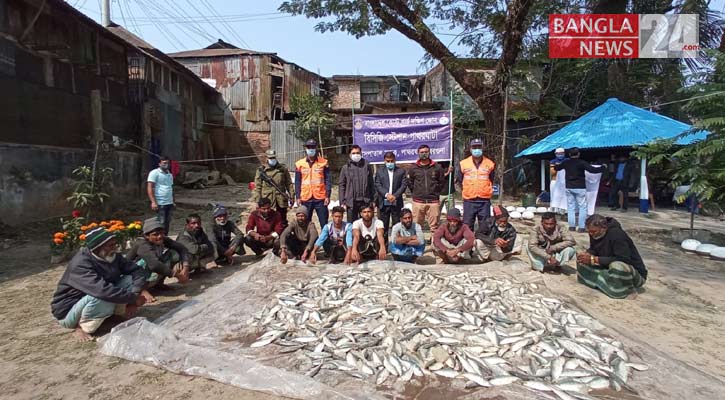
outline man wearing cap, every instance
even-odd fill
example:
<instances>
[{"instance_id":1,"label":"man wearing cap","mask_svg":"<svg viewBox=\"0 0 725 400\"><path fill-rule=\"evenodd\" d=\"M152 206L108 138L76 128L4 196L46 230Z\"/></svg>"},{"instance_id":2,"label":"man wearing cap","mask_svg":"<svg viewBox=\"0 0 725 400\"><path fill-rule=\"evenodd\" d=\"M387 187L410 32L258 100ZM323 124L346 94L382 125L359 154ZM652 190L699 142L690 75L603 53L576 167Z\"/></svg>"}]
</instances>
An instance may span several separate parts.
<instances>
[{"instance_id":1,"label":"man wearing cap","mask_svg":"<svg viewBox=\"0 0 725 400\"><path fill-rule=\"evenodd\" d=\"M306 263L313 250L316 241L318 237L318 233L315 225L308 220L309 210L304 206L298 206L295 211L295 218L282 233L280 239L280 257L282 264L286 264L287 260L296 258Z\"/></svg>"},{"instance_id":2,"label":"man wearing cap","mask_svg":"<svg viewBox=\"0 0 725 400\"><path fill-rule=\"evenodd\" d=\"M148 275L143 268L118 255L118 246L115 235L107 231L101 226L86 233L85 247L81 248L71 260L59 282L51 303L51 311L62 327L75 330L75 335L82 341L92 340L91 334L99 328L103 321L125 305L125 318L133 317L138 307L145 303L145 298L140 295Z\"/></svg>"},{"instance_id":3,"label":"man wearing cap","mask_svg":"<svg viewBox=\"0 0 725 400\"><path fill-rule=\"evenodd\" d=\"M246 232L245 243L257 256L261 256L266 250L279 248L279 238L283 231L282 217L279 212L272 209L271 203L268 198L263 198L258 201L258 208L249 215L245 230Z\"/></svg>"},{"instance_id":4,"label":"man wearing cap","mask_svg":"<svg viewBox=\"0 0 725 400\"><path fill-rule=\"evenodd\" d=\"M190 266L189 261L189 253L184 245L168 237L162 224L155 218L145 219L142 230L144 237L135 241L126 255L126 259L133 261L142 266L149 272L145 289L167 290L172 289L163 283L167 277L174 277L181 283L186 283L189 279ZM148 302L152 302L156 300L148 291L144 289L142 293Z\"/></svg>"},{"instance_id":5,"label":"man wearing cap","mask_svg":"<svg viewBox=\"0 0 725 400\"><path fill-rule=\"evenodd\" d=\"M451 208L447 214L446 222L439 226L435 232L433 237L434 253L441 258L443 263L450 264L454 264L459 262L463 259L470 259L472 250L475 244L475 236L468 226L462 223L461 213L459 209L455 208Z\"/></svg>"},{"instance_id":6,"label":"man wearing cap","mask_svg":"<svg viewBox=\"0 0 725 400\"><path fill-rule=\"evenodd\" d=\"M328 223L328 207L330 199L331 189L331 181L328 162L318 154L318 144L314 139L310 139L305 144L306 157L297 161L295 165L295 193L296 203L305 207L308 213L307 220L312 222L312 211L316 212L321 227Z\"/></svg>"},{"instance_id":7,"label":"man wearing cap","mask_svg":"<svg viewBox=\"0 0 725 400\"><path fill-rule=\"evenodd\" d=\"M430 146L423 144L418 147L418 155L419 159L408 172L409 182L413 202L412 207L413 216L416 223L422 225L426 220L432 233L438 228L440 214L439 201L439 195L444 184L444 172L438 163L430 159Z\"/></svg>"},{"instance_id":8,"label":"man wearing cap","mask_svg":"<svg viewBox=\"0 0 725 400\"><path fill-rule=\"evenodd\" d=\"M339 179L339 195L340 205L346 208L347 214L347 221L351 223L359 217L361 206L372 204L375 194L375 187L373 179L372 168L368 161L362 157L362 150L360 146L356 145L352 145L350 149L350 159L341 169Z\"/></svg>"},{"instance_id":9,"label":"man wearing cap","mask_svg":"<svg viewBox=\"0 0 725 400\"><path fill-rule=\"evenodd\" d=\"M202 227L201 218L198 214L192 213L187 216L186 221L185 229L179 236L177 241L183 245L189 253L189 261L191 272L198 271L202 272L206 270L207 264L213 262L214 258L214 247ZM215 264L209 267L212 268L217 266Z\"/></svg>"},{"instance_id":10,"label":"man wearing cap","mask_svg":"<svg viewBox=\"0 0 725 400\"><path fill-rule=\"evenodd\" d=\"M506 209L498 205L493 207L493 217L487 218L484 222L479 224L479 229L475 232L476 242L476 249L479 258L482 262L493 261L499 261L509 256L513 251L517 235L516 229L508 222L509 215Z\"/></svg>"},{"instance_id":11,"label":"man wearing cap","mask_svg":"<svg viewBox=\"0 0 725 400\"><path fill-rule=\"evenodd\" d=\"M214 242L216 249L217 263L224 263L233 264L233 258L235 254L242 255L246 254L244 247L244 235L234 222L228 220L228 214L225 207L218 205L213 210L214 225L213 226Z\"/></svg>"},{"instance_id":12,"label":"man wearing cap","mask_svg":"<svg viewBox=\"0 0 725 400\"><path fill-rule=\"evenodd\" d=\"M412 211L406 208L401 211L401 221L393 226L390 238L389 248L390 252L393 256L394 260L398 261L415 263L418 257L423 255L425 248L425 239L420 225L413 222Z\"/></svg>"},{"instance_id":13,"label":"man wearing cap","mask_svg":"<svg viewBox=\"0 0 725 400\"><path fill-rule=\"evenodd\" d=\"M550 187L550 203L555 212L562 213L566 210L566 193L565 182L562 180L558 180L557 177L565 175L562 172L561 174L554 168L568 159L565 154L565 149L560 147L555 150L555 158L549 161L550 167L550 176L551 180Z\"/></svg>"},{"instance_id":14,"label":"man wearing cap","mask_svg":"<svg viewBox=\"0 0 725 400\"><path fill-rule=\"evenodd\" d=\"M279 212L282 217L283 228L287 226L287 211L291 201L294 199L295 187L293 183L287 166L278 162L277 156L275 150L266 150L267 162L258 168L255 177L255 186L253 198L255 202L265 198L270 200L271 207Z\"/></svg>"},{"instance_id":15,"label":"man wearing cap","mask_svg":"<svg viewBox=\"0 0 725 400\"><path fill-rule=\"evenodd\" d=\"M493 192L493 188L495 164L492 160L484 156L482 148L483 144L480 139L473 139L470 143L471 156L461 161L456 176L456 182L460 184L462 193L463 203L463 223L467 225L471 230L475 230L475 223L477 219L480 227L485 221L489 216Z\"/></svg>"},{"instance_id":16,"label":"man wearing cap","mask_svg":"<svg viewBox=\"0 0 725 400\"><path fill-rule=\"evenodd\" d=\"M347 260L347 264L353 263L357 263L372 259L385 260L387 255L386 246L384 239L384 224L374 216L372 204L362 207L360 214L361 218L352 223L352 244L350 252L350 256Z\"/></svg>"},{"instance_id":17,"label":"man wearing cap","mask_svg":"<svg viewBox=\"0 0 725 400\"><path fill-rule=\"evenodd\" d=\"M157 213L157 217L162 224L167 233L168 232L171 220L171 213L174 206L173 191L173 176L169 170L170 164L170 159L166 156L161 156L159 160L159 167L150 172L147 179L147 195L151 204L151 209Z\"/></svg>"}]
</instances>

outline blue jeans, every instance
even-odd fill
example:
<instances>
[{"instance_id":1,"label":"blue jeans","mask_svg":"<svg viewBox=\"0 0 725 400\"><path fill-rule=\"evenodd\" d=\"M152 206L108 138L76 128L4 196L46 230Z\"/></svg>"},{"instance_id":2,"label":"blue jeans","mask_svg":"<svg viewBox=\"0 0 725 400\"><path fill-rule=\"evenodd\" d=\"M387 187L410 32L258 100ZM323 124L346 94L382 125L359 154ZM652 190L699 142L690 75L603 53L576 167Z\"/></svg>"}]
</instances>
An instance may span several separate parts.
<instances>
[{"instance_id":1,"label":"blue jeans","mask_svg":"<svg viewBox=\"0 0 725 400\"><path fill-rule=\"evenodd\" d=\"M328 219L329 213L327 206L324 205L324 200L311 199L307 201L302 201L301 204L308 208L308 212L308 216L307 214L308 221L312 222L312 215L313 211L315 211L319 220L320 227L324 227L328 223Z\"/></svg>"},{"instance_id":2,"label":"blue jeans","mask_svg":"<svg viewBox=\"0 0 725 400\"><path fill-rule=\"evenodd\" d=\"M399 261L407 262L411 262L414 257L420 257L424 253L425 247L425 243L418 246L406 245L399 245L393 242L392 241L389 245L390 254L393 254L394 258Z\"/></svg>"},{"instance_id":3,"label":"blue jeans","mask_svg":"<svg viewBox=\"0 0 725 400\"><path fill-rule=\"evenodd\" d=\"M576 226L576 220L575 215L578 211L578 228L584 230L585 228L585 223L587 216L588 209L586 195L586 189L566 189L567 203L567 210L568 224L570 228Z\"/></svg>"},{"instance_id":4,"label":"blue jeans","mask_svg":"<svg viewBox=\"0 0 725 400\"><path fill-rule=\"evenodd\" d=\"M159 205L157 216L158 221L163 225L167 235L169 234L169 227L171 220L171 213L174 206L172 203L168 205Z\"/></svg>"},{"instance_id":5,"label":"blue jeans","mask_svg":"<svg viewBox=\"0 0 725 400\"><path fill-rule=\"evenodd\" d=\"M490 215L490 207L491 205L490 200L464 200L463 205L463 223L467 225L472 231L476 231L474 226L477 219L480 226Z\"/></svg>"},{"instance_id":6,"label":"blue jeans","mask_svg":"<svg viewBox=\"0 0 725 400\"><path fill-rule=\"evenodd\" d=\"M104 320L113 314L117 304L102 300L89 295L86 295L77 301L67 314L65 318L58 322L63 328L72 329L79 327L86 333L93 333L98 329ZM124 275L115 286L127 289L131 287L133 282L131 275Z\"/></svg>"}]
</instances>

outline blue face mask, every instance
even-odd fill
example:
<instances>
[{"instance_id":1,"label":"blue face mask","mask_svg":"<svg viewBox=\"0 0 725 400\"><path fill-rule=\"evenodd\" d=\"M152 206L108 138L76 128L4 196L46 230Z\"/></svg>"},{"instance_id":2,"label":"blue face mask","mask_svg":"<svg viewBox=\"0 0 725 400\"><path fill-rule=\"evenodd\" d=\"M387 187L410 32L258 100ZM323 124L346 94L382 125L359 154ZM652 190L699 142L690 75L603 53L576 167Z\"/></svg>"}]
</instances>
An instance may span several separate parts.
<instances>
[{"instance_id":1,"label":"blue face mask","mask_svg":"<svg viewBox=\"0 0 725 400\"><path fill-rule=\"evenodd\" d=\"M273 167L276 166L278 161L275 159L269 159L268 162L269 165Z\"/></svg>"},{"instance_id":2,"label":"blue face mask","mask_svg":"<svg viewBox=\"0 0 725 400\"><path fill-rule=\"evenodd\" d=\"M565 157L565 155L563 154L556 154L556 159L561 160L563 160Z\"/></svg>"},{"instance_id":3,"label":"blue face mask","mask_svg":"<svg viewBox=\"0 0 725 400\"><path fill-rule=\"evenodd\" d=\"M306 153L308 157L312 157L316 155L316 149L306 149Z\"/></svg>"},{"instance_id":4,"label":"blue face mask","mask_svg":"<svg viewBox=\"0 0 725 400\"><path fill-rule=\"evenodd\" d=\"M472 149L471 152L472 156L475 157L480 157L484 154L483 153L482 149Z\"/></svg>"},{"instance_id":5,"label":"blue face mask","mask_svg":"<svg viewBox=\"0 0 725 400\"><path fill-rule=\"evenodd\" d=\"M395 164L394 162L392 163L388 163L386 162L385 164L387 169L392 170L395 168Z\"/></svg>"}]
</instances>

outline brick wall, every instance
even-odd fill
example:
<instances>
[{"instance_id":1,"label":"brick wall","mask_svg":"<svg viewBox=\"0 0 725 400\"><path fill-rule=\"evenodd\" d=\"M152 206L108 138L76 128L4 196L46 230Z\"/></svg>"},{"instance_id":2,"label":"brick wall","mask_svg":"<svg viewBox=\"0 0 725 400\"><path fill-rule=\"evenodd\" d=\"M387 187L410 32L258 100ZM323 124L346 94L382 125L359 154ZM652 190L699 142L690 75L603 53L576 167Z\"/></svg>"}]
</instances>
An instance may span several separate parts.
<instances>
[{"instance_id":1,"label":"brick wall","mask_svg":"<svg viewBox=\"0 0 725 400\"><path fill-rule=\"evenodd\" d=\"M354 100L356 108L360 108L360 88L359 81L347 80L334 82L338 88L338 93L333 97L332 106L333 109L352 109L353 101Z\"/></svg>"}]
</instances>

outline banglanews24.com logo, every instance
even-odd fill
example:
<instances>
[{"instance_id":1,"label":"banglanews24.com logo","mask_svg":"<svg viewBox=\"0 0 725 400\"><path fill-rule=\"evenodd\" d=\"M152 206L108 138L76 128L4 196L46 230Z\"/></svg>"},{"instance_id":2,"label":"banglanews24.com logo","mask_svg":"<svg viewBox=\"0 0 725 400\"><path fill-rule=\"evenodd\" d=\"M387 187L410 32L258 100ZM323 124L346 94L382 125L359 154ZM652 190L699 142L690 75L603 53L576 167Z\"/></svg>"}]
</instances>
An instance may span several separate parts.
<instances>
[{"instance_id":1,"label":"banglanews24.com logo","mask_svg":"<svg viewBox=\"0 0 725 400\"><path fill-rule=\"evenodd\" d=\"M653 14L550 14L549 19L549 58L697 58L699 49L698 14L675 14L671 15Z\"/></svg>"}]
</instances>

